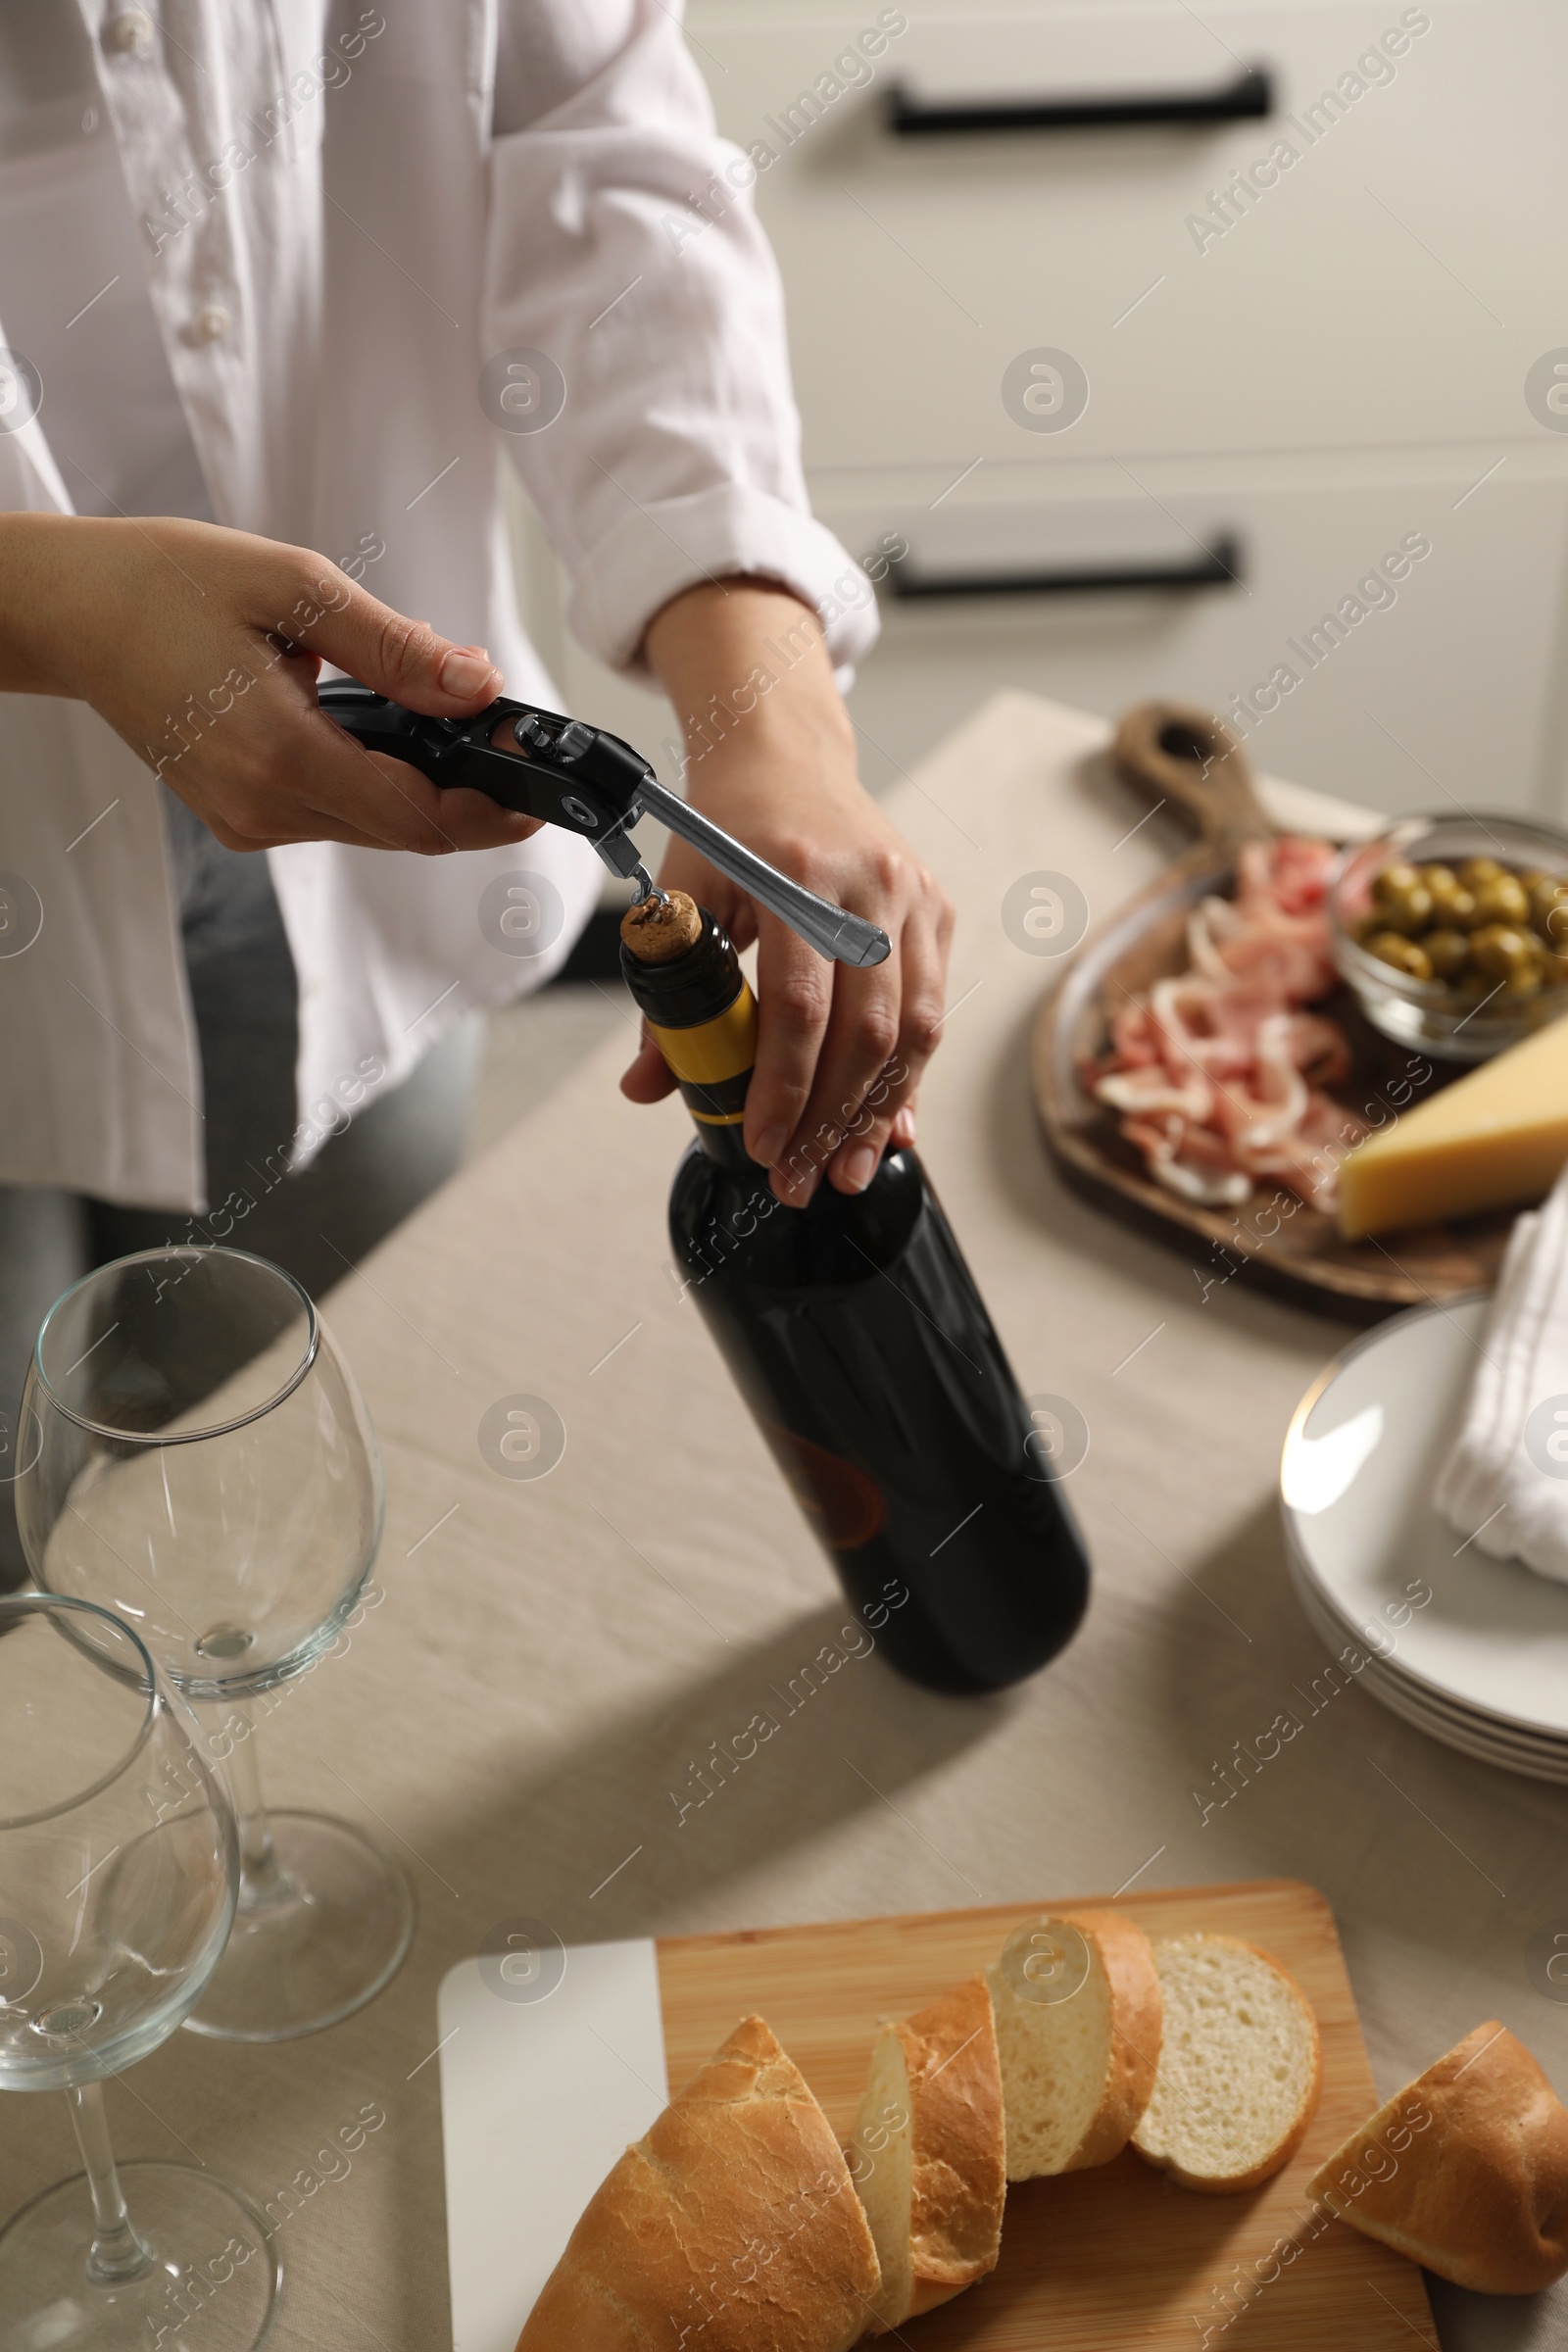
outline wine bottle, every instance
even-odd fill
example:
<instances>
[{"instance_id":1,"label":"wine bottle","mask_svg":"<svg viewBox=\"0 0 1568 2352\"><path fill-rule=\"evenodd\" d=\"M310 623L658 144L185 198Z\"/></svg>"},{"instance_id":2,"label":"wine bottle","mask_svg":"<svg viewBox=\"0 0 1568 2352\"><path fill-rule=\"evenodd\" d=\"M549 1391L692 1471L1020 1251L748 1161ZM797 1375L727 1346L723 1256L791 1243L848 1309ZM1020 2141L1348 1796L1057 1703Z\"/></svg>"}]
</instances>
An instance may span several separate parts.
<instances>
[{"instance_id":1,"label":"wine bottle","mask_svg":"<svg viewBox=\"0 0 1568 2352\"><path fill-rule=\"evenodd\" d=\"M622 921L621 969L697 1124L697 1138L675 1172L668 1213L675 1261L781 1470L855 1605L900 1672L934 1690L974 1692L1007 1686L1043 1666L1073 1635L1086 1605L1089 1561L983 1302L921 1163L912 1149L889 1151L863 1193L845 1196L823 1181L804 1209L781 1205L743 1144L743 1118L757 1043L757 1004L729 939L711 915L681 893L642 901Z\"/></svg>"}]
</instances>

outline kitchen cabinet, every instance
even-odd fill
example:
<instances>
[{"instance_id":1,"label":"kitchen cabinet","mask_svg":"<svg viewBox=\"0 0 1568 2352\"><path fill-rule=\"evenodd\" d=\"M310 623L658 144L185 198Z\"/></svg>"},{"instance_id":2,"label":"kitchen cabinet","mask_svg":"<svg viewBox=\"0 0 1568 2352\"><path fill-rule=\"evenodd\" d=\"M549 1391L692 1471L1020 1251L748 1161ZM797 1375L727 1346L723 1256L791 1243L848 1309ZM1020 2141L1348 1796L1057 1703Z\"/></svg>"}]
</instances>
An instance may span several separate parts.
<instances>
[{"instance_id":1,"label":"kitchen cabinet","mask_svg":"<svg viewBox=\"0 0 1568 2352\"><path fill-rule=\"evenodd\" d=\"M1550 0L1209 0L1200 16L1177 1L894 9L790 0L691 0L687 29L724 132L757 165L756 200L783 271L807 469L815 509L880 576L885 633L851 697L871 783L907 768L991 689L1013 684L1107 712L1154 692L1233 710L1264 765L1389 809L1489 803L1568 815L1568 715L1562 692L1568 355L1554 225L1568 213L1568 155L1556 119L1568 73L1568 16ZM1410 531L1433 551L1315 666L1288 653ZM668 714L567 648L568 700L658 751ZM1266 712L1244 700L1283 664L1300 674ZM1054 120L1082 111L1153 120Z\"/></svg>"}]
</instances>

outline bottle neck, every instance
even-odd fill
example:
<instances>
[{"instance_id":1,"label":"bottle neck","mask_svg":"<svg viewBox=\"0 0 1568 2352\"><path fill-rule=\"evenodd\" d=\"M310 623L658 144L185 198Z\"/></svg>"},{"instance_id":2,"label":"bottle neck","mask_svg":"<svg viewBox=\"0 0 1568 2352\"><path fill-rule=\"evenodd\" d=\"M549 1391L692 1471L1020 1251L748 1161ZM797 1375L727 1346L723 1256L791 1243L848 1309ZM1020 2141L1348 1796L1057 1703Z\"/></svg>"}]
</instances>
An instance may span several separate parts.
<instances>
[{"instance_id":1,"label":"bottle neck","mask_svg":"<svg viewBox=\"0 0 1568 2352\"><path fill-rule=\"evenodd\" d=\"M620 955L623 977L679 1087L707 1154L739 1174L754 1167L743 1143L745 1104L757 1053L758 1006L729 938L705 908L697 944L675 959L658 963L641 961L623 942Z\"/></svg>"}]
</instances>

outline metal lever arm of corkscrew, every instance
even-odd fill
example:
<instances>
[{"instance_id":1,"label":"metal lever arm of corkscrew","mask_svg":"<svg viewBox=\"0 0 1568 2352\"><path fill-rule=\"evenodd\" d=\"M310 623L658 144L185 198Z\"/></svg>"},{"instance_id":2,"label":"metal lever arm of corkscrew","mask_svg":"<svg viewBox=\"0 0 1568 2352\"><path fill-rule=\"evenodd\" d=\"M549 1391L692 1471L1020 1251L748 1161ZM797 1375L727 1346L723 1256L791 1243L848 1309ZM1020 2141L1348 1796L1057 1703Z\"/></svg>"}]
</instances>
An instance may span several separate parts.
<instances>
[{"instance_id":1,"label":"metal lever arm of corkscrew","mask_svg":"<svg viewBox=\"0 0 1568 2352\"><path fill-rule=\"evenodd\" d=\"M446 720L418 714L353 681L342 679L319 688L320 709L367 748L406 760L438 785L476 788L506 807L579 834L589 841L611 871L652 888L629 829L643 813L651 813L827 958L862 967L881 963L892 951L887 935L875 925L818 897L756 857L659 781L649 763L623 740L576 720L503 697L468 720Z\"/></svg>"},{"instance_id":2,"label":"metal lever arm of corkscrew","mask_svg":"<svg viewBox=\"0 0 1568 2352\"><path fill-rule=\"evenodd\" d=\"M711 864L778 917L825 958L862 967L882 962L891 952L888 937L879 927L817 896L773 867L735 841L651 775L642 793L645 810L705 856Z\"/></svg>"}]
</instances>

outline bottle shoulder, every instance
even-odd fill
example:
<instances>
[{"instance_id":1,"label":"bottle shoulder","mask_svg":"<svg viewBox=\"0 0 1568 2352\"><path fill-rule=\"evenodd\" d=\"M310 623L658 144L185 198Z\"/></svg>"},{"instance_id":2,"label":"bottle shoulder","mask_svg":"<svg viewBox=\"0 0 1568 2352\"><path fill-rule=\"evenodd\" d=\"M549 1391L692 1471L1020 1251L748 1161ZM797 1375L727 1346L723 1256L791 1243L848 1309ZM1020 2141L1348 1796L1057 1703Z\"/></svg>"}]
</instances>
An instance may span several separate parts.
<instances>
[{"instance_id":1,"label":"bottle shoulder","mask_svg":"<svg viewBox=\"0 0 1568 2352\"><path fill-rule=\"evenodd\" d=\"M854 1284L885 1272L903 1253L925 1213L940 1217L934 1195L916 1154L910 1150L886 1153L877 1173L863 1193L845 1196L823 1181L805 1209L786 1208L772 1194L766 1170L751 1162L742 1167L722 1166L694 1143L676 1170L670 1198L671 1237L688 1257L695 1251L715 1271L727 1264L759 1284Z\"/></svg>"}]
</instances>

